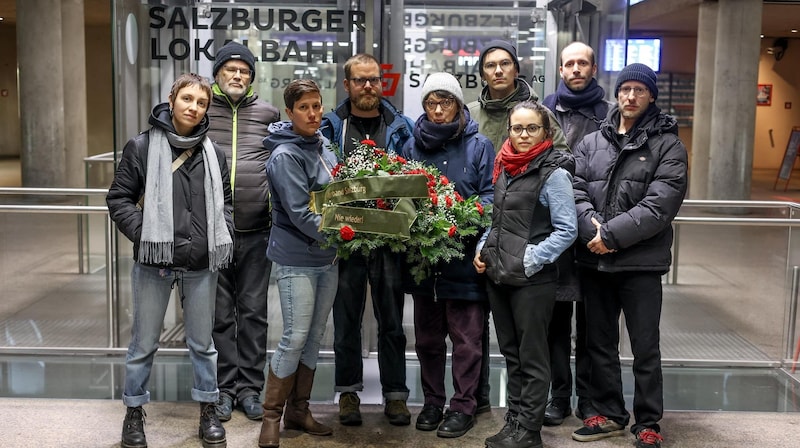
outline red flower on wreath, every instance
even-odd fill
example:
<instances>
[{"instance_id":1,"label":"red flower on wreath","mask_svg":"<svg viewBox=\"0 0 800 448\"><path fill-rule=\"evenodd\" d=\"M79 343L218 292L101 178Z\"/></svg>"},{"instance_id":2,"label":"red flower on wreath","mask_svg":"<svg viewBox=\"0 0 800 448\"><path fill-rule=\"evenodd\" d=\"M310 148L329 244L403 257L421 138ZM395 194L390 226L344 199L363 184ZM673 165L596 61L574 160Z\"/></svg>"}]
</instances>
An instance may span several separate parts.
<instances>
[{"instance_id":1,"label":"red flower on wreath","mask_svg":"<svg viewBox=\"0 0 800 448\"><path fill-rule=\"evenodd\" d=\"M390 209L390 205L383 199L379 199L381 198L377 199L376 200L376 205L378 209L386 210Z\"/></svg>"},{"instance_id":2,"label":"red flower on wreath","mask_svg":"<svg viewBox=\"0 0 800 448\"><path fill-rule=\"evenodd\" d=\"M452 238L456 233L457 229L458 228L454 225L452 225L448 231L448 236Z\"/></svg>"},{"instance_id":3,"label":"red flower on wreath","mask_svg":"<svg viewBox=\"0 0 800 448\"><path fill-rule=\"evenodd\" d=\"M447 185L449 184L449 180L446 176L442 175L440 179L441 184L443 185Z\"/></svg>"},{"instance_id":4,"label":"red flower on wreath","mask_svg":"<svg viewBox=\"0 0 800 448\"><path fill-rule=\"evenodd\" d=\"M376 142L370 139L365 139L360 142L360 143L366 145L373 146L371 147L375 147L377 146Z\"/></svg>"},{"instance_id":5,"label":"red flower on wreath","mask_svg":"<svg viewBox=\"0 0 800 448\"><path fill-rule=\"evenodd\" d=\"M475 202L475 205L480 215L483 216L484 212L484 208L482 204L479 202Z\"/></svg>"},{"instance_id":6,"label":"red flower on wreath","mask_svg":"<svg viewBox=\"0 0 800 448\"><path fill-rule=\"evenodd\" d=\"M346 225L340 228L340 234L341 238L345 241L350 241L354 238L355 234L355 231L349 226Z\"/></svg>"},{"instance_id":7,"label":"red flower on wreath","mask_svg":"<svg viewBox=\"0 0 800 448\"><path fill-rule=\"evenodd\" d=\"M447 208L451 208L453 205L453 200L450 196L446 196L445 199L446 206Z\"/></svg>"}]
</instances>

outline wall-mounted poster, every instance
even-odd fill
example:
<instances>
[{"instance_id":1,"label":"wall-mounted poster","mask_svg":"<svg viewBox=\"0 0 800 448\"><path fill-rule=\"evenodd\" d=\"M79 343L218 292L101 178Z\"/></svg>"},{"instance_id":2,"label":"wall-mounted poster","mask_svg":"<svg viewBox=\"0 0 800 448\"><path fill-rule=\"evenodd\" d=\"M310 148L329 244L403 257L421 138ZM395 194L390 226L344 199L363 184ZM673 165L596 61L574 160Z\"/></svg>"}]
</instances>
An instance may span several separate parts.
<instances>
[{"instance_id":1,"label":"wall-mounted poster","mask_svg":"<svg viewBox=\"0 0 800 448\"><path fill-rule=\"evenodd\" d=\"M757 98L757 106L770 106L772 98L772 84L758 84Z\"/></svg>"}]
</instances>

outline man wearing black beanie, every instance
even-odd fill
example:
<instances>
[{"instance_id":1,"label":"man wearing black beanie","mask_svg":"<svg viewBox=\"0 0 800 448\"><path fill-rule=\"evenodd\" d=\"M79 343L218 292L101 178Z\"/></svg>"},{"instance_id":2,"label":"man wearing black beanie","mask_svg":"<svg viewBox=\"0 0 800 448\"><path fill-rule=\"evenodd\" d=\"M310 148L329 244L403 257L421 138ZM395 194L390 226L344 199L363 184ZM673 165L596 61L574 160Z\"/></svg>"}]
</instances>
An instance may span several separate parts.
<instances>
[{"instance_id":1,"label":"man wearing black beanie","mask_svg":"<svg viewBox=\"0 0 800 448\"><path fill-rule=\"evenodd\" d=\"M679 210L687 190L687 150L679 138L676 118L662 113L655 103L658 94L656 74L646 65L635 63L624 68L619 74L614 91L617 101L598 131L586 136L574 149L576 168L574 183L579 235L576 245L580 284L585 306L587 352L591 361L590 390L593 415L583 415L583 426L571 434L574 440L586 442L622 435L631 418L624 401L619 355L619 316L624 312L633 354L634 395L633 408L635 422L631 427L638 448L660 448L662 440L659 423L663 415L663 386L659 330L662 301L661 277L671 268L672 222Z\"/></svg>"},{"instance_id":2,"label":"man wearing black beanie","mask_svg":"<svg viewBox=\"0 0 800 448\"><path fill-rule=\"evenodd\" d=\"M221 269L218 281L213 336L218 353L218 385L220 392L217 412L221 421L230 420L233 408L236 404L250 420L260 420L263 414L260 397L265 381L264 371L267 355L267 298L271 264L265 256L271 228L268 182L264 165L270 154L262 145L262 140L268 133L267 126L280 119L279 109L259 98L252 85L255 74L255 58L247 47L232 40L217 51L213 68L214 82L212 86L213 97L207 114L210 120L209 136L225 153L231 172L231 187L233 192L234 252L233 262L225 269Z\"/></svg>"}]
</instances>

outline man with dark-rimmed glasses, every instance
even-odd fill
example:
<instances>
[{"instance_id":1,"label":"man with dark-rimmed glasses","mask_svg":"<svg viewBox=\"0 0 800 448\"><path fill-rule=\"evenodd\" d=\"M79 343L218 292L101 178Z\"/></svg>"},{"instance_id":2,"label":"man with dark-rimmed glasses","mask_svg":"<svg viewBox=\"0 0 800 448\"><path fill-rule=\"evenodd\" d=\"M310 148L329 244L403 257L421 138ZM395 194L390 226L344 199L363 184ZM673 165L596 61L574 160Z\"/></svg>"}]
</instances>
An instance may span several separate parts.
<instances>
[{"instance_id":1,"label":"man with dark-rimmed glasses","mask_svg":"<svg viewBox=\"0 0 800 448\"><path fill-rule=\"evenodd\" d=\"M339 286L333 308L335 365L335 391L339 393L340 421L343 425L356 426L362 423L357 392L363 391L362 324L368 281L370 286L374 313L378 324L378 360L380 379L385 405L384 412L392 425L410 425L410 414L406 404L409 392L406 382L406 338L403 328L404 295L401 282L400 255L385 249L377 249L368 256L354 254L339 263ZM324 117L320 129L325 136L339 147L339 157L346 157L361 140L373 140L377 146L398 153L411 135L413 122L382 97L383 85L380 64L376 58L367 54L356 54L345 62L343 86L350 96Z\"/></svg>"}]
</instances>

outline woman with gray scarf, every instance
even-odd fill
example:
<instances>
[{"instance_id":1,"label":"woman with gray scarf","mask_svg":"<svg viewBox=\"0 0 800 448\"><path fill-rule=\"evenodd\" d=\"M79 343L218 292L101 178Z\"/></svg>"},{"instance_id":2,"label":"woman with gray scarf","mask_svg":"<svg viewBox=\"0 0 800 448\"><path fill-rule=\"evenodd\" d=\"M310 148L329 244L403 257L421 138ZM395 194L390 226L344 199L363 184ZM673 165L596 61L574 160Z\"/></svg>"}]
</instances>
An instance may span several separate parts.
<instances>
[{"instance_id":1,"label":"woman with gray scarf","mask_svg":"<svg viewBox=\"0 0 800 448\"><path fill-rule=\"evenodd\" d=\"M217 353L212 340L212 332L218 271L230 262L232 251L231 191L225 155L206 136L209 127L206 112L211 99L211 86L207 80L195 74L183 74L173 83L168 102L155 106L149 119L151 128L130 140L126 144L107 198L110 216L124 235L133 242L134 265L131 272L133 312L131 339L126 358L126 373L122 400L127 407L122 432L121 447L146 447L143 405L150 401L149 379L172 289L177 285L183 310L187 343L194 372L191 396L202 405L198 433L205 447L223 447L226 442L225 431L216 414L215 404L218 398L216 363Z\"/></svg>"}]
</instances>

